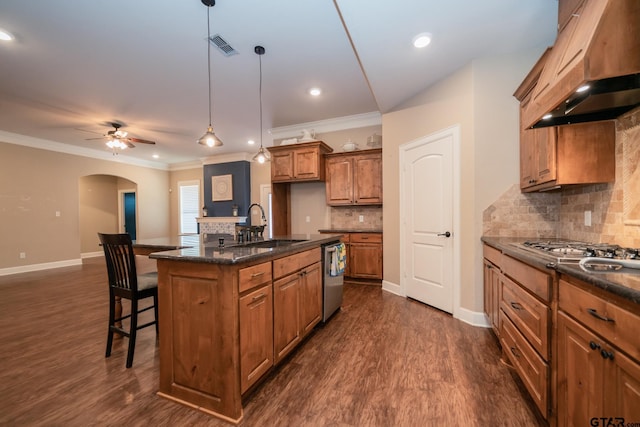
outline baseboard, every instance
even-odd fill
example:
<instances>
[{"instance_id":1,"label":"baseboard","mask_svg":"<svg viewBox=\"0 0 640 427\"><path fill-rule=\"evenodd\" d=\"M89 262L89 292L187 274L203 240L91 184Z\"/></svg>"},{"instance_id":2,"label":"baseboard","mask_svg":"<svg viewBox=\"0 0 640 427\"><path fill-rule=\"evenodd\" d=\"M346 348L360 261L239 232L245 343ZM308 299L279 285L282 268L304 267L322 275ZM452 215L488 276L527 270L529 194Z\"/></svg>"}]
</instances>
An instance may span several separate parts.
<instances>
[{"instance_id":1,"label":"baseboard","mask_svg":"<svg viewBox=\"0 0 640 427\"><path fill-rule=\"evenodd\" d=\"M104 252L102 251L97 251L95 252L82 253L81 255L81 259L98 257L103 256L104 256Z\"/></svg>"},{"instance_id":2,"label":"baseboard","mask_svg":"<svg viewBox=\"0 0 640 427\"><path fill-rule=\"evenodd\" d=\"M491 326L484 312L477 312L467 309L460 307L455 313L454 317L460 320L473 326L489 328Z\"/></svg>"},{"instance_id":3,"label":"baseboard","mask_svg":"<svg viewBox=\"0 0 640 427\"><path fill-rule=\"evenodd\" d=\"M82 258L78 259L74 259L46 263L34 264L0 269L0 276L4 276L28 272L38 271L57 268L73 266L82 265Z\"/></svg>"},{"instance_id":4,"label":"baseboard","mask_svg":"<svg viewBox=\"0 0 640 427\"><path fill-rule=\"evenodd\" d=\"M383 280L382 283L382 288L383 290L388 292L399 296L406 297L405 293L404 293L399 285L392 282L386 281L388 280Z\"/></svg>"}]
</instances>

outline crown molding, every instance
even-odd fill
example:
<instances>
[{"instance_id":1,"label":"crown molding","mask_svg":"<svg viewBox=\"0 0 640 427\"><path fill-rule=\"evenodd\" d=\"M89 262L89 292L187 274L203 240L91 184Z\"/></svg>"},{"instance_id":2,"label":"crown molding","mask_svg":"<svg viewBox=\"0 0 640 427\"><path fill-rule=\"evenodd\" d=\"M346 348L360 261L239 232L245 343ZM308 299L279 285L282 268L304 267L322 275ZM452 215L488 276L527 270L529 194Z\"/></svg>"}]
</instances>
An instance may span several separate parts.
<instances>
[{"instance_id":1,"label":"crown molding","mask_svg":"<svg viewBox=\"0 0 640 427\"><path fill-rule=\"evenodd\" d=\"M16 145L74 155L102 160L162 170L168 170L168 165L164 163L148 161L124 156L115 156L109 152L86 148L23 135L0 130L0 141Z\"/></svg>"},{"instance_id":2,"label":"crown molding","mask_svg":"<svg viewBox=\"0 0 640 427\"><path fill-rule=\"evenodd\" d=\"M372 112L317 121L268 129L273 139L279 139L299 136L304 129L313 129L316 134L326 132L330 132L378 125L382 125L382 117L380 112Z\"/></svg>"}]
</instances>

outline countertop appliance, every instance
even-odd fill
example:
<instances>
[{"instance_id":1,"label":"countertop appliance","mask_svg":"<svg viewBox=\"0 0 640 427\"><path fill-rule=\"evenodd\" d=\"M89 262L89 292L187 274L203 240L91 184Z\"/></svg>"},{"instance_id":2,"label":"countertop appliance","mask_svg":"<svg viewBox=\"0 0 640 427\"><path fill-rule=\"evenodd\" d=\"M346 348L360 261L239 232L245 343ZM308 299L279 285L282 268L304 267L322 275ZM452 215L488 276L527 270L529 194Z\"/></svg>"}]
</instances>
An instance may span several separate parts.
<instances>
[{"instance_id":1,"label":"countertop appliance","mask_svg":"<svg viewBox=\"0 0 640 427\"><path fill-rule=\"evenodd\" d=\"M340 244L340 242L334 242L322 246L323 291L323 315L322 322L326 323L331 316L340 308L343 298L343 281L344 271L337 270L335 264Z\"/></svg>"},{"instance_id":2,"label":"countertop appliance","mask_svg":"<svg viewBox=\"0 0 640 427\"><path fill-rule=\"evenodd\" d=\"M561 264L565 263L578 264L586 270L590 271L607 270L617 270L621 268L640 268L640 258L639 249L635 248L624 248L618 245L603 243L589 243L577 241L561 240L548 240L546 241L527 241L520 243L514 243L513 245L521 249L531 252L549 259L552 263Z\"/></svg>"}]
</instances>

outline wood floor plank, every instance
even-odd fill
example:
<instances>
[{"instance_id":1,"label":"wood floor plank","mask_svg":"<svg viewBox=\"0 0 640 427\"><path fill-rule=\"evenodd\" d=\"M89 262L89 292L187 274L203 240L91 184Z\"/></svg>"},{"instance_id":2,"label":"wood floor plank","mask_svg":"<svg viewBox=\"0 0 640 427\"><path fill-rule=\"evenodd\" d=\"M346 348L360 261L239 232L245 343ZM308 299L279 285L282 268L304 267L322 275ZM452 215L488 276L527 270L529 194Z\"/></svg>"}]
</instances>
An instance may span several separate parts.
<instances>
[{"instance_id":1,"label":"wood floor plank","mask_svg":"<svg viewBox=\"0 0 640 427\"><path fill-rule=\"evenodd\" d=\"M242 426L413 426L419 425L502 426L537 426L543 424L520 382L499 360L500 355L495 338L489 330L470 326L454 319L449 315L412 300L383 292L380 287L354 284L346 284L343 308L325 326L317 328L300 348L281 366L275 369L246 401ZM157 396L158 382L158 347L154 328L139 331L133 367L125 370L127 339L115 339L111 358L105 358L108 307L105 265L102 258L92 258L78 266L0 277L0 425L21 426L153 425L228 426L225 422Z\"/></svg>"}]
</instances>

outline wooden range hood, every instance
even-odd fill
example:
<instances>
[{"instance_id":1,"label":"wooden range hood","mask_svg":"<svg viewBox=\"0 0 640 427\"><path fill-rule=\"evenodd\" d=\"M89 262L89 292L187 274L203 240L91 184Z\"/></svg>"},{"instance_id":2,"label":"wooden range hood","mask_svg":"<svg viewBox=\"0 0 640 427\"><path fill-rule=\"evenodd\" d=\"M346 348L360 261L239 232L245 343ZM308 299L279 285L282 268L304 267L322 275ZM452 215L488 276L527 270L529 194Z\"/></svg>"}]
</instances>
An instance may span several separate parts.
<instances>
[{"instance_id":1,"label":"wooden range hood","mask_svg":"<svg viewBox=\"0 0 640 427\"><path fill-rule=\"evenodd\" d=\"M552 126L582 122L614 119L620 115L640 105L640 0L584 0L573 4L581 3L573 12L565 25L559 31L555 44L548 55L539 79L532 93L531 101L523 111L523 125L528 128ZM590 88L582 92L576 92L587 84ZM551 114L547 119L542 117Z\"/></svg>"}]
</instances>

